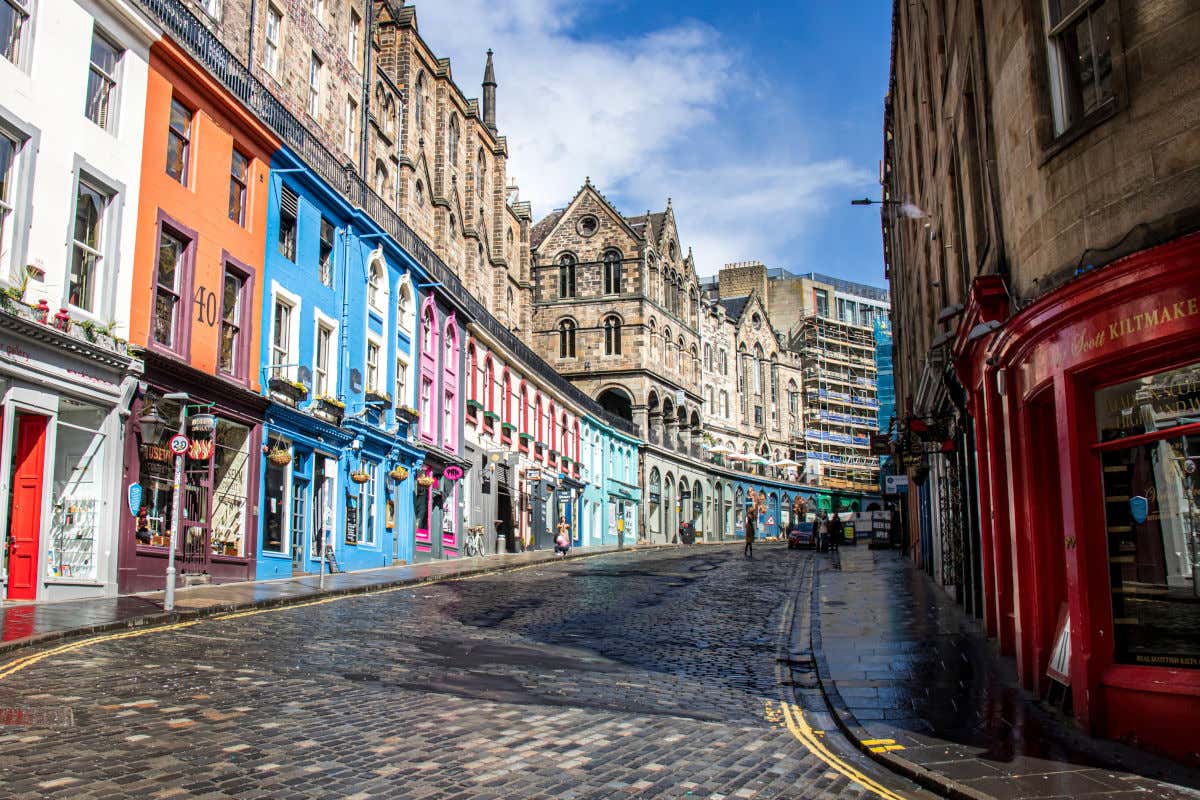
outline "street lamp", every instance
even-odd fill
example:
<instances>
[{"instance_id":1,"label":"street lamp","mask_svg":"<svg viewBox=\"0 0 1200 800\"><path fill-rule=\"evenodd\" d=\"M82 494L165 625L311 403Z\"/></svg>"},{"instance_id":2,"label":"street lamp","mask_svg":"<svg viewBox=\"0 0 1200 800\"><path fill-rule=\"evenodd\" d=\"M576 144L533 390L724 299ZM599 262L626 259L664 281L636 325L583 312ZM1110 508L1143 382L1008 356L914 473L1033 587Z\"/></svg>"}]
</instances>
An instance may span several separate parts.
<instances>
[{"instance_id":1,"label":"street lamp","mask_svg":"<svg viewBox=\"0 0 1200 800\"><path fill-rule=\"evenodd\" d=\"M854 199L850 201L850 204L854 206L869 206L874 204L889 205L897 205L901 204L899 200L889 199L876 200L868 198L863 198L861 199Z\"/></svg>"},{"instance_id":2,"label":"street lamp","mask_svg":"<svg viewBox=\"0 0 1200 800\"><path fill-rule=\"evenodd\" d=\"M174 609L176 581L175 557L178 531L182 520L181 497L181 488L183 477L184 453L177 453L175 457L175 465L172 492L172 521L169 538L168 565L166 571L166 582L164 596L164 611L170 611ZM185 391L163 394L163 399L180 403L178 434L186 436L187 412L189 396ZM143 417L138 423L144 423L147 418ZM165 428L165 420L161 421Z\"/></svg>"}]
</instances>

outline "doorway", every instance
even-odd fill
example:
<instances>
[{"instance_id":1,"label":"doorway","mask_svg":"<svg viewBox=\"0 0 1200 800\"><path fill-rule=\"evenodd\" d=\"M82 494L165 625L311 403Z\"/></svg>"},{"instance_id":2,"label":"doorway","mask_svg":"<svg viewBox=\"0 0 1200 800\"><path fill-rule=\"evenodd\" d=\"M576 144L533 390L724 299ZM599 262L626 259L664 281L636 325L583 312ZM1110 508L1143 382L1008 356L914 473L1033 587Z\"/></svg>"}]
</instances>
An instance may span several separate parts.
<instances>
[{"instance_id":1,"label":"doorway","mask_svg":"<svg viewBox=\"0 0 1200 800\"><path fill-rule=\"evenodd\" d=\"M8 600L32 600L36 599L38 562L41 546L40 542L45 446L48 417L35 414L18 414L15 421L16 433L11 465L7 552L8 582Z\"/></svg>"}]
</instances>

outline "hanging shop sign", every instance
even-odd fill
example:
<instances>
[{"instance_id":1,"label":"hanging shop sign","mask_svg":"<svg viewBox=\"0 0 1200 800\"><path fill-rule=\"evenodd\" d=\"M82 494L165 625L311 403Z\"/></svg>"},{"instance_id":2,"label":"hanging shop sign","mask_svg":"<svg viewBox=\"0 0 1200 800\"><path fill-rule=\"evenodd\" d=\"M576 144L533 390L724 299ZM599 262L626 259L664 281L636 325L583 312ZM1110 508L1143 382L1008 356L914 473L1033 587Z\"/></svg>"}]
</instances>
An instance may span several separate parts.
<instances>
[{"instance_id":1,"label":"hanging shop sign","mask_svg":"<svg viewBox=\"0 0 1200 800\"><path fill-rule=\"evenodd\" d=\"M1129 502L1130 506L1130 511L1133 521L1137 524L1142 524L1147 520L1149 504L1148 499L1144 496L1135 496L1130 498Z\"/></svg>"},{"instance_id":2,"label":"hanging shop sign","mask_svg":"<svg viewBox=\"0 0 1200 800\"><path fill-rule=\"evenodd\" d=\"M143 495L143 491L142 486L137 482L129 484L127 497L129 510L132 515L136 516L141 508Z\"/></svg>"},{"instance_id":3,"label":"hanging shop sign","mask_svg":"<svg viewBox=\"0 0 1200 800\"><path fill-rule=\"evenodd\" d=\"M443 470L442 477L451 481L456 481L462 478L463 474L462 468L456 465L450 465Z\"/></svg>"}]
</instances>

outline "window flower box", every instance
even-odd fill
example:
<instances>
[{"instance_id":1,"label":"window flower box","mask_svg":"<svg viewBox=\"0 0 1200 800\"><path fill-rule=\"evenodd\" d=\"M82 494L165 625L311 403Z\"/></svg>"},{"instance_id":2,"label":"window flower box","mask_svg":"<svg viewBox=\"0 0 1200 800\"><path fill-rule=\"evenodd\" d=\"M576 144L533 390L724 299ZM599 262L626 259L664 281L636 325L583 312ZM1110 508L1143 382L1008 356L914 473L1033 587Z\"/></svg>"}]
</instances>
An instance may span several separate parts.
<instances>
[{"instance_id":1,"label":"window flower box","mask_svg":"<svg viewBox=\"0 0 1200 800\"><path fill-rule=\"evenodd\" d=\"M420 418L420 413L417 409L410 406L405 406L403 405L396 408L396 414L398 418L408 423L412 423L416 421Z\"/></svg>"},{"instance_id":2,"label":"window flower box","mask_svg":"<svg viewBox=\"0 0 1200 800\"><path fill-rule=\"evenodd\" d=\"M268 386L270 391L278 394L290 400L294 403L302 400L308 396L308 388L302 383L278 377L271 377L268 381Z\"/></svg>"},{"instance_id":3,"label":"window flower box","mask_svg":"<svg viewBox=\"0 0 1200 800\"><path fill-rule=\"evenodd\" d=\"M391 398L388 393L377 389L367 389L364 396L366 401L370 402L372 401L386 405L391 405Z\"/></svg>"}]
</instances>

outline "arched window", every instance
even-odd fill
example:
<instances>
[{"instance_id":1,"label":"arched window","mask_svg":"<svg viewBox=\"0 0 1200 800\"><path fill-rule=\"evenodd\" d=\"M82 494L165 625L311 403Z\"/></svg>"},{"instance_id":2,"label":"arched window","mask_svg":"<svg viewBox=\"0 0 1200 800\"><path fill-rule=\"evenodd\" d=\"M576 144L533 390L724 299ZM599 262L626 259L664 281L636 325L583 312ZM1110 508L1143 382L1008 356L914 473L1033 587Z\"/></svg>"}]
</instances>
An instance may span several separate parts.
<instances>
[{"instance_id":1,"label":"arched window","mask_svg":"<svg viewBox=\"0 0 1200 800\"><path fill-rule=\"evenodd\" d=\"M539 393L535 398L534 408L536 431L536 440L540 443L544 443L543 434L543 411L542 400Z\"/></svg>"},{"instance_id":2,"label":"arched window","mask_svg":"<svg viewBox=\"0 0 1200 800\"><path fill-rule=\"evenodd\" d=\"M421 348L424 353L433 353L433 357L436 358L436 353L432 350L434 343L434 314L432 304L425 307L422 317L422 331Z\"/></svg>"},{"instance_id":3,"label":"arched window","mask_svg":"<svg viewBox=\"0 0 1200 800\"><path fill-rule=\"evenodd\" d=\"M467 352L468 376L468 401L478 402L479 395L478 388L478 363L476 346L473 341L468 344ZM468 417L474 417L475 412L468 405Z\"/></svg>"},{"instance_id":4,"label":"arched window","mask_svg":"<svg viewBox=\"0 0 1200 800\"><path fill-rule=\"evenodd\" d=\"M576 295L576 260L574 256L570 254L563 254L559 260L558 274L559 294L559 298L574 298Z\"/></svg>"},{"instance_id":5,"label":"arched window","mask_svg":"<svg viewBox=\"0 0 1200 800\"><path fill-rule=\"evenodd\" d=\"M422 180L418 179L415 184L414 196L417 207L423 207L425 202L425 197L424 186Z\"/></svg>"},{"instance_id":6,"label":"arched window","mask_svg":"<svg viewBox=\"0 0 1200 800\"><path fill-rule=\"evenodd\" d=\"M512 410L512 395L511 376L507 366L502 375L502 407L501 422L507 424L511 424ZM509 435L506 431L504 435Z\"/></svg>"},{"instance_id":7,"label":"arched window","mask_svg":"<svg viewBox=\"0 0 1200 800\"><path fill-rule=\"evenodd\" d=\"M377 159L375 163L374 178L374 192L381 197L385 197L388 181L388 171L382 159Z\"/></svg>"},{"instance_id":8,"label":"arched window","mask_svg":"<svg viewBox=\"0 0 1200 800\"><path fill-rule=\"evenodd\" d=\"M526 385L522 382L519 392L519 402L520 406L519 413L519 422L521 432L528 434L532 433L530 425L529 414L530 409L529 404L528 391Z\"/></svg>"},{"instance_id":9,"label":"arched window","mask_svg":"<svg viewBox=\"0 0 1200 800\"><path fill-rule=\"evenodd\" d=\"M664 344L663 356L666 368L671 368L673 364L673 343L671 331L669 327L665 327L663 332Z\"/></svg>"},{"instance_id":10,"label":"arched window","mask_svg":"<svg viewBox=\"0 0 1200 800\"><path fill-rule=\"evenodd\" d=\"M483 149L481 147L477 153L477 157L475 175L475 179L476 189L478 197L483 198L485 193L484 180L486 169L486 163Z\"/></svg>"},{"instance_id":11,"label":"arched window","mask_svg":"<svg viewBox=\"0 0 1200 800\"><path fill-rule=\"evenodd\" d=\"M447 143L447 156L449 165L453 168L457 165L458 151L459 129L457 115L452 113L450 119L448 126Z\"/></svg>"},{"instance_id":12,"label":"arched window","mask_svg":"<svg viewBox=\"0 0 1200 800\"><path fill-rule=\"evenodd\" d=\"M699 364L699 360L697 352L697 348L695 344L693 344L690 350L691 360L690 367L698 384L699 382L700 373Z\"/></svg>"},{"instance_id":13,"label":"arched window","mask_svg":"<svg viewBox=\"0 0 1200 800\"><path fill-rule=\"evenodd\" d=\"M368 274L367 299L371 309L382 312L384 299L386 292L386 282L383 265L381 259L373 258L370 263Z\"/></svg>"},{"instance_id":14,"label":"arched window","mask_svg":"<svg viewBox=\"0 0 1200 800\"><path fill-rule=\"evenodd\" d=\"M605 294L620 294L622 290L622 260L619 252L610 250L603 255L603 285Z\"/></svg>"},{"instance_id":15,"label":"arched window","mask_svg":"<svg viewBox=\"0 0 1200 800\"><path fill-rule=\"evenodd\" d=\"M415 85L413 107L413 118L415 128L419 134L423 129L424 123L424 93L425 89L424 74L420 73L417 78Z\"/></svg>"},{"instance_id":16,"label":"arched window","mask_svg":"<svg viewBox=\"0 0 1200 800\"><path fill-rule=\"evenodd\" d=\"M400 283L397 302L397 322L403 332L411 333L413 328L413 314L415 307L411 283L406 274Z\"/></svg>"},{"instance_id":17,"label":"arched window","mask_svg":"<svg viewBox=\"0 0 1200 800\"><path fill-rule=\"evenodd\" d=\"M565 319L559 322L559 358L574 358L576 354L576 323L570 319Z\"/></svg>"},{"instance_id":18,"label":"arched window","mask_svg":"<svg viewBox=\"0 0 1200 800\"><path fill-rule=\"evenodd\" d=\"M514 292L510 286L507 290L506 297L508 317L510 326L516 326L517 321L514 317Z\"/></svg>"},{"instance_id":19,"label":"arched window","mask_svg":"<svg viewBox=\"0 0 1200 800\"><path fill-rule=\"evenodd\" d=\"M755 350L754 381L754 392L758 395L762 394L767 384L766 375L767 363L765 359L761 345L756 345Z\"/></svg>"},{"instance_id":20,"label":"arched window","mask_svg":"<svg viewBox=\"0 0 1200 800\"><path fill-rule=\"evenodd\" d=\"M656 321L652 317L648 324L648 328L649 354L652 361L655 357L657 348L657 332Z\"/></svg>"},{"instance_id":21,"label":"arched window","mask_svg":"<svg viewBox=\"0 0 1200 800\"><path fill-rule=\"evenodd\" d=\"M494 395L494 368L492 359L490 353L485 359L483 371L483 401L487 411L495 412ZM491 423L484 422L489 428Z\"/></svg>"},{"instance_id":22,"label":"arched window","mask_svg":"<svg viewBox=\"0 0 1200 800\"><path fill-rule=\"evenodd\" d=\"M622 353L621 332L622 322L616 315L612 315L605 318L603 323L605 342L605 355L618 355Z\"/></svg>"},{"instance_id":23,"label":"arched window","mask_svg":"<svg viewBox=\"0 0 1200 800\"><path fill-rule=\"evenodd\" d=\"M712 350L710 345L706 343L703 350L704 356L704 368L709 371L713 370Z\"/></svg>"}]
</instances>

